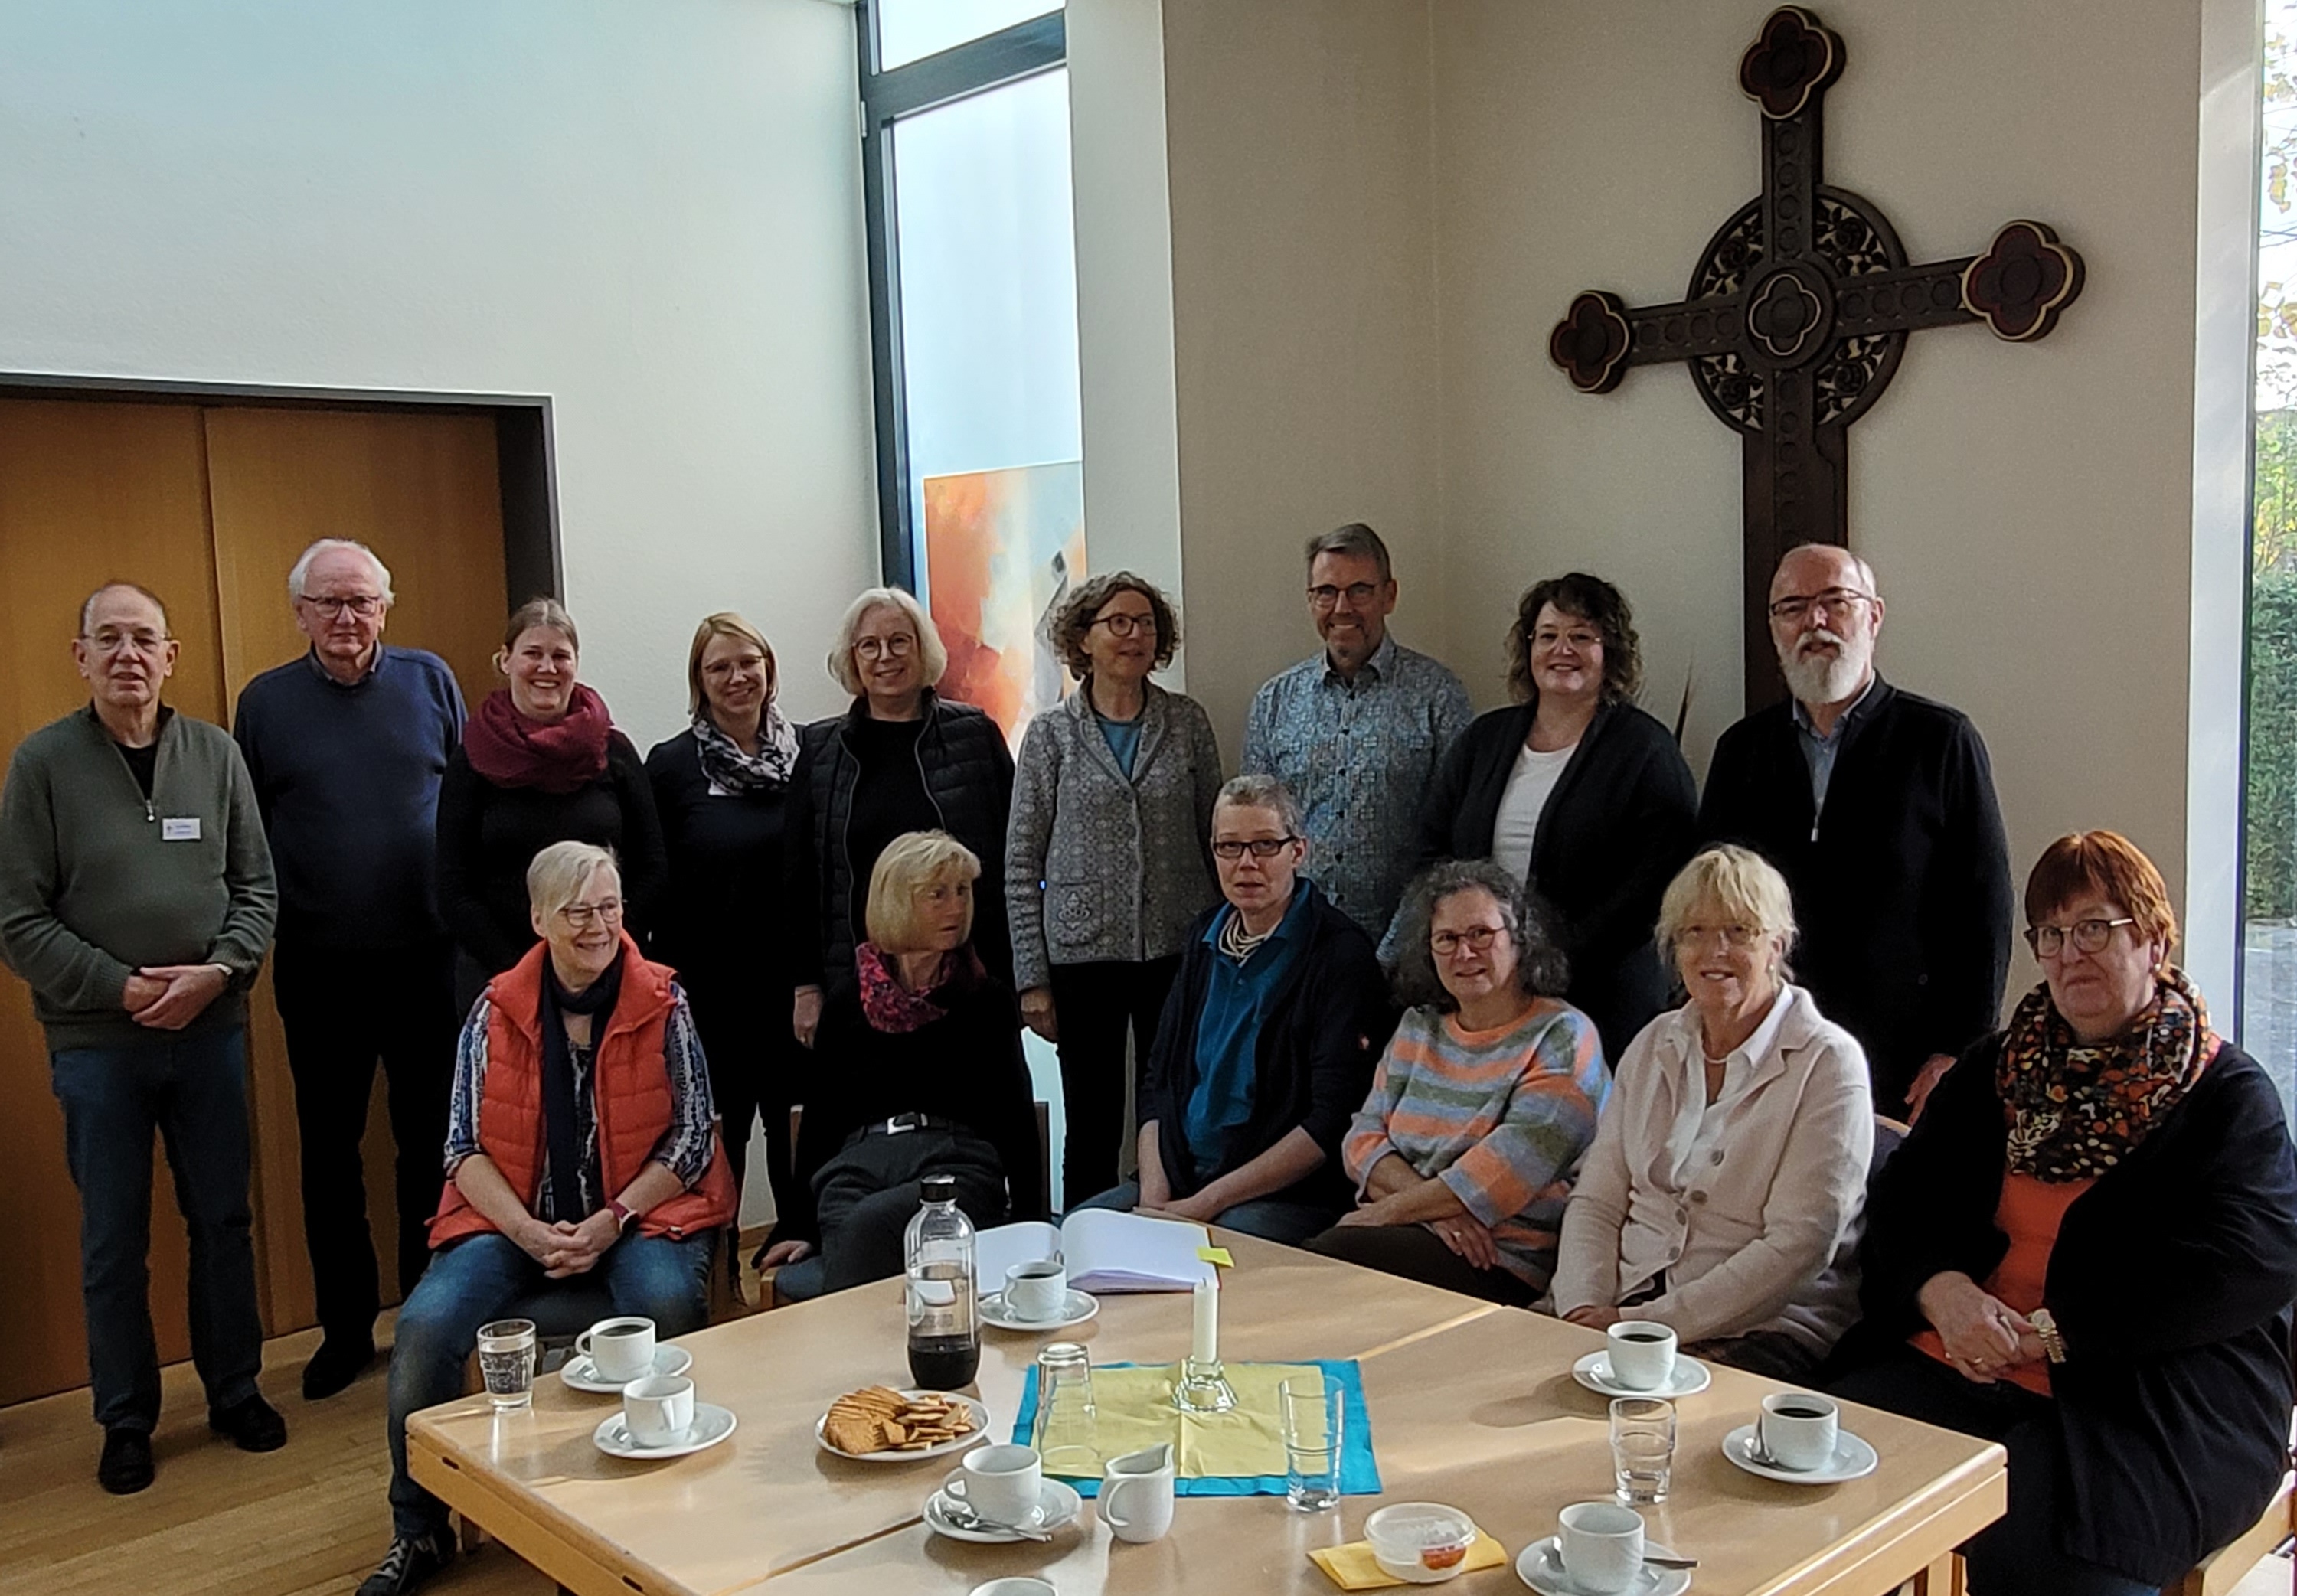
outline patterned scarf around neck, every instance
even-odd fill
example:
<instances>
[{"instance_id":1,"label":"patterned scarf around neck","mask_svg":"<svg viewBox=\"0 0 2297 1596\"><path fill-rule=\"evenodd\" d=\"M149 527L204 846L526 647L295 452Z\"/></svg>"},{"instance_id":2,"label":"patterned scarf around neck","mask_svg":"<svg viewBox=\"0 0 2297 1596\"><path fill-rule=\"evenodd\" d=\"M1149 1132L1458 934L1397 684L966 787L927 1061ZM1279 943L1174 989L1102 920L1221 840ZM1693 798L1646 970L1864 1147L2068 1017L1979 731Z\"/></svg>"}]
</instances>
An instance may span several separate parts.
<instances>
[{"instance_id":1,"label":"patterned scarf around neck","mask_svg":"<svg viewBox=\"0 0 2297 1596\"><path fill-rule=\"evenodd\" d=\"M464 742L466 756L475 771L498 787L531 787L559 796L577 792L605 771L613 725L606 705L596 690L579 683L572 691L568 713L557 722L544 725L518 712L506 688L490 693L466 723Z\"/></svg>"},{"instance_id":2,"label":"patterned scarf around neck","mask_svg":"<svg viewBox=\"0 0 2297 1596\"><path fill-rule=\"evenodd\" d=\"M707 779L722 792L737 795L779 789L786 785L799 751L794 731L777 706L768 703L762 713L758 732L759 752L754 755L744 753L739 745L712 719L706 707L696 710L692 721L701 767Z\"/></svg>"},{"instance_id":3,"label":"patterned scarf around neck","mask_svg":"<svg viewBox=\"0 0 2297 1596\"><path fill-rule=\"evenodd\" d=\"M2181 971L2169 966L2157 979L2155 1000L2120 1035L2096 1045L2081 1044L2049 999L2046 983L2021 1000L2005 1033L1996 1075L1997 1090L2009 1119L2006 1149L2008 1170L2048 1182L2064 1182L2099 1177L2135 1149L2188 1090L2216 1055L2221 1042L2210 1027L2204 1000Z\"/></svg>"},{"instance_id":4,"label":"patterned scarf around neck","mask_svg":"<svg viewBox=\"0 0 2297 1596\"><path fill-rule=\"evenodd\" d=\"M968 943L944 956L926 991L913 992L901 984L895 974L897 957L884 952L872 942L864 942L857 951L856 961L861 1006L868 1023L880 1032L898 1034L918 1030L945 1016L949 1009L933 1000L964 991L986 974L984 968Z\"/></svg>"}]
</instances>

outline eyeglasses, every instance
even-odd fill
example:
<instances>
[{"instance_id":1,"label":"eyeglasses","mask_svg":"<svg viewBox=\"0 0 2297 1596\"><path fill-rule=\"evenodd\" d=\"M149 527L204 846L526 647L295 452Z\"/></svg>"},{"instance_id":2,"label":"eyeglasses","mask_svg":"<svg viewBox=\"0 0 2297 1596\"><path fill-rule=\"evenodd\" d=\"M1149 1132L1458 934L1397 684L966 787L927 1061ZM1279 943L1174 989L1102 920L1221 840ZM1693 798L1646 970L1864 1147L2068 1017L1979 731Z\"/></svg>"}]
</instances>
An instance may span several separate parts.
<instances>
[{"instance_id":1,"label":"eyeglasses","mask_svg":"<svg viewBox=\"0 0 2297 1596\"><path fill-rule=\"evenodd\" d=\"M1263 860L1272 859L1289 844L1303 840L1289 835L1276 838L1258 838L1247 840L1222 840L1212 843L1212 850L1218 859L1232 861L1241 859L1248 850L1254 858Z\"/></svg>"},{"instance_id":2,"label":"eyeglasses","mask_svg":"<svg viewBox=\"0 0 2297 1596\"><path fill-rule=\"evenodd\" d=\"M853 646L855 654L863 660L876 660L881 657L902 658L910 654L917 646L917 639L913 635L903 633L885 638L866 637L858 639Z\"/></svg>"},{"instance_id":3,"label":"eyeglasses","mask_svg":"<svg viewBox=\"0 0 2297 1596\"><path fill-rule=\"evenodd\" d=\"M1475 953L1486 952L1507 928L1503 926L1480 926L1456 933L1449 931L1433 933L1429 939L1431 950L1437 957L1449 958L1463 944Z\"/></svg>"},{"instance_id":4,"label":"eyeglasses","mask_svg":"<svg viewBox=\"0 0 2297 1596\"><path fill-rule=\"evenodd\" d=\"M1852 614L1859 605L1873 601L1876 596L1855 590L1837 588L1806 596L1792 596L1774 601L1767 607L1772 621L1788 623L1799 623L1814 610L1821 611L1833 619L1844 619Z\"/></svg>"},{"instance_id":5,"label":"eyeglasses","mask_svg":"<svg viewBox=\"0 0 2297 1596\"><path fill-rule=\"evenodd\" d=\"M1577 652L1591 652L1603 642L1601 633L1591 629L1574 629L1568 631L1560 631L1552 629L1542 629L1534 633L1531 643L1537 649L1552 649L1560 643L1565 643Z\"/></svg>"},{"instance_id":6,"label":"eyeglasses","mask_svg":"<svg viewBox=\"0 0 2297 1596\"><path fill-rule=\"evenodd\" d=\"M2105 949L2115 928L2136 924L2133 916L2112 918L2085 918L2068 926L2044 925L2029 926L2023 934L2037 957L2046 958L2060 956L2070 939L2076 951L2094 954Z\"/></svg>"},{"instance_id":7,"label":"eyeglasses","mask_svg":"<svg viewBox=\"0 0 2297 1596\"><path fill-rule=\"evenodd\" d=\"M595 922L611 926L621 923L625 910L625 902L619 899L607 899L594 904L576 903L564 906L561 911L570 925L578 930L586 929Z\"/></svg>"},{"instance_id":8,"label":"eyeglasses","mask_svg":"<svg viewBox=\"0 0 2297 1596\"><path fill-rule=\"evenodd\" d=\"M146 655L161 653L171 639L166 634L145 629L121 631L107 628L92 634L84 634L80 640L99 654L115 654L129 649Z\"/></svg>"},{"instance_id":9,"label":"eyeglasses","mask_svg":"<svg viewBox=\"0 0 2297 1596\"><path fill-rule=\"evenodd\" d=\"M1106 626L1112 637L1122 638L1131 637L1142 630L1155 631L1156 624L1153 613L1121 613L1096 617L1091 626Z\"/></svg>"},{"instance_id":10,"label":"eyeglasses","mask_svg":"<svg viewBox=\"0 0 2297 1596\"><path fill-rule=\"evenodd\" d=\"M329 619L336 618L347 612L361 618L370 618L382 612L385 603L380 596L364 595L343 596L317 596L306 594L301 596L301 601L309 605Z\"/></svg>"},{"instance_id":11,"label":"eyeglasses","mask_svg":"<svg viewBox=\"0 0 2297 1596\"><path fill-rule=\"evenodd\" d=\"M1759 934L1758 928L1741 924L1731 924L1718 926L1692 926L1682 927L1675 939L1679 945L1699 948L1717 938L1730 950L1741 950L1750 946Z\"/></svg>"},{"instance_id":12,"label":"eyeglasses","mask_svg":"<svg viewBox=\"0 0 2297 1596\"><path fill-rule=\"evenodd\" d=\"M1360 608L1369 605L1379 593L1379 584L1370 582L1355 582L1343 588L1329 584L1313 585L1306 589L1312 606L1318 611L1328 611L1334 608L1344 594L1352 607Z\"/></svg>"}]
</instances>

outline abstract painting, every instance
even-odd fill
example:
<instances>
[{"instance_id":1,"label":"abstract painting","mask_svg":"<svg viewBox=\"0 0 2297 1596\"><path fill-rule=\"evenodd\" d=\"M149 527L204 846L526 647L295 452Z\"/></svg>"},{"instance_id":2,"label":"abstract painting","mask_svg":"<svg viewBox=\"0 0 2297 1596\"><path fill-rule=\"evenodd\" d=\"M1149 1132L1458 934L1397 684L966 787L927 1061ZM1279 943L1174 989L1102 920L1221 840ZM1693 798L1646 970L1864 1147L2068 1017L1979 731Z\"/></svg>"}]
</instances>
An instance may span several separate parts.
<instances>
[{"instance_id":1,"label":"abstract painting","mask_svg":"<svg viewBox=\"0 0 2297 1596\"><path fill-rule=\"evenodd\" d=\"M943 696L976 705L991 714L1017 749L1028 721L1039 711L1059 702L1066 688L1062 664L1042 643L1042 621L1087 573L1080 461L930 477L924 480L926 576L930 611L949 654L949 667L938 688Z\"/></svg>"}]
</instances>

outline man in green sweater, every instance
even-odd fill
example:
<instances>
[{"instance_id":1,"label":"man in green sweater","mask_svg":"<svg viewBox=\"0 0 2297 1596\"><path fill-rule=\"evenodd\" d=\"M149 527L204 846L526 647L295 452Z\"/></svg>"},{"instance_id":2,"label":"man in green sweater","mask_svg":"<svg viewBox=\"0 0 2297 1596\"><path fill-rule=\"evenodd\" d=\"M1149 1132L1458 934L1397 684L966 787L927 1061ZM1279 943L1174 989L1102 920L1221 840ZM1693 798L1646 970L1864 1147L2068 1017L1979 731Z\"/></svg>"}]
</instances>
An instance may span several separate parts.
<instances>
[{"instance_id":1,"label":"man in green sweater","mask_svg":"<svg viewBox=\"0 0 2297 1596\"><path fill-rule=\"evenodd\" d=\"M191 1337L213 1428L251 1452L284 1445L285 1424L256 1389L262 1348L252 1252L245 1063L246 997L270 938L277 909L274 874L251 785L236 747L224 730L163 707L161 691L179 652L157 596L132 584L112 583L86 601L72 654L91 690L91 704L31 734L14 752L0 796L0 956L29 985L51 1055L53 1084L64 1113L68 1163L80 1197L83 1287L95 1418L106 1431L98 1482L118 1494L149 1485L161 1385L146 1289L153 1132L163 1135L191 1242Z\"/></svg>"}]
</instances>

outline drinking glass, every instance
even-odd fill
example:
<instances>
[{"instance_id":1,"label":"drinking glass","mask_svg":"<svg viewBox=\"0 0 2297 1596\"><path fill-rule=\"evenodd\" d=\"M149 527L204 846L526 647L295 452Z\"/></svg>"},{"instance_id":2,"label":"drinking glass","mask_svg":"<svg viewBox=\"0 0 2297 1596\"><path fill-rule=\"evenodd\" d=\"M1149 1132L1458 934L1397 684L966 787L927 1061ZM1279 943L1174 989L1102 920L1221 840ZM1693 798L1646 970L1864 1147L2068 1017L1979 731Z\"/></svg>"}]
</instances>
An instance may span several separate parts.
<instances>
[{"instance_id":1,"label":"drinking glass","mask_svg":"<svg viewBox=\"0 0 2297 1596\"><path fill-rule=\"evenodd\" d=\"M1033 1444L1041 1457L1044 1473L1078 1477L1097 1477L1102 1468L1095 1434L1096 1411L1089 1353L1082 1344L1058 1341L1042 1348L1038 1358L1038 1405L1033 1428Z\"/></svg>"},{"instance_id":2,"label":"drinking glass","mask_svg":"<svg viewBox=\"0 0 2297 1596\"><path fill-rule=\"evenodd\" d=\"M482 1327L478 1334L477 1351L483 1384L498 1411L524 1408L531 1404L538 1355L536 1325L528 1319L497 1320Z\"/></svg>"},{"instance_id":3,"label":"drinking glass","mask_svg":"<svg viewBox=\"0 0 2297 1596\"><path fill-rule=\"evenodd\" d=\"M1292 1509L1304 1512L1320 1512L1335 1508L1339 1502L1341 1463L1344 1437L1343 1392L1336 1383L1315 1377L1284 1380L1280 1385L1280 1428L1288 1459L1287 1499Z\"/></svg>"},{"instance_id":4,"label":"drinking glass","mask_svg":"<svg viewBox=\"0 0 2297 1596\"><path fill-rule=\"evenodd\" d=\"M1668 1495L1676 1436L1676 1420L1673 1404L1666 1400L1637 1397L1615 1399L1610 1403L1610 1433L1615 1468L1617 1499L1624 1504L1652 1504L1664 1501Z\"/></svg>"}]
</instances>

